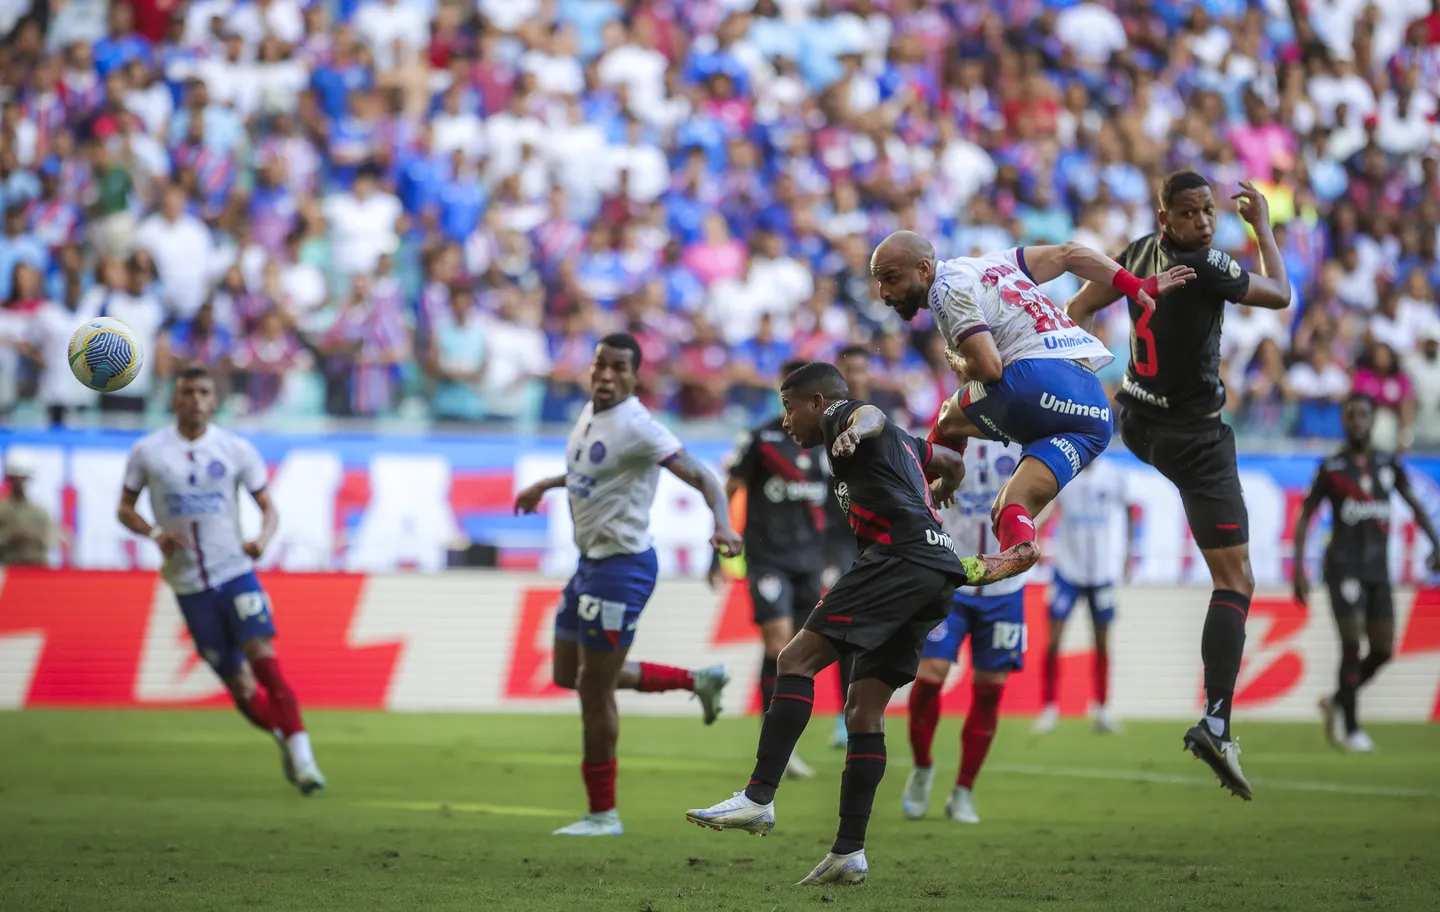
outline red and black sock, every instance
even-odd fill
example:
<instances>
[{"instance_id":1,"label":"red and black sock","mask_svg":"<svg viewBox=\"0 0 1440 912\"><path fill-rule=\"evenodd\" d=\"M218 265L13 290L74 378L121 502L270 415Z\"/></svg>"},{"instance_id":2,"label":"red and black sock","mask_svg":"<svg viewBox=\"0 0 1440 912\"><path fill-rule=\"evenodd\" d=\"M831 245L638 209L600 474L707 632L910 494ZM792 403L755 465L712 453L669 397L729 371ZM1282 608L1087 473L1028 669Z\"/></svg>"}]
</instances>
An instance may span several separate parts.
<instances>
[{"instance_id":1,"label":"red and black sock","mask_svg":"<svg viewBox=\"0 0 1440 912\"><path fill-rule=\"evenodd\" d=\"M1358 729L1356 697L1361 675L1360 647L1358 643L1343 642L1339 676L1339 686L1336 693L1335 702L1342 712L1347 734L1352 733Z\"/></svg>"},{"instance_id":2,"label":"red and black sock","mask_svg":"<svg viewBox=\"0 0 1440 912\"><path fill-rule=\"evenodd\" d=\"M909 734L914 766L927 769L933 767L932 747L939 720L941 705L941 683L917 679L912 686L909 697Z\"/></svg>"},{"instance_id":3,"label":"red and black sock","mask_svg":"<svg viewBox=\"0 0 1440 912\"><path fill-rule=\"evenodd\" d=\"M850 854L863 848L875 793L883 778L887 761L884 732L850 734L845 768L842 779L839 815L840 821L831 851L835 854Z\"/></svg>"},{"instance_id":4,"label":"red and black sock","mask_svg":"<svg viewBox=\"0 0 1440 912\"><path fill-rule=\"evenodd\" d=\"M1369 682L1382 667L1389 662L1393 654L1387 650L1376 649L1372 646L1369 652L1361 663L1357 686L1362 686Z\"/></svg>"},{"instance_id":5,"label":"red and black sock","mask_svg":"<svg viewBox=\"0 0 1440 912\"><path fill-rule=\"evenodd\" d=\"M257 680L267 693L273 724L287 738L304 730L299 703L294 693L280 669L277 658L269 657L251 661L251 666Z\"/></svg>"},{"instance_id":6,"label":"red and black sock","mask_svg":"<svg viewBox=\"0 0 1440 912\"><path fill-rule=\"evenodd\" d=\"M971 790L992 744L998 725L998 709L1004 689L1004 683L975 682L973 693L973 704L962 729L961 740L961 759L957 781L958 786Z\"/></svg>"},{"instance_id":7,"label":"red and black sock","mask_svg":"<svg viewBox=\"0 0 1440 912\"><path fill-rule=\"evenodd\" d=\"M757 761L745 793L751 800L761 804L773 802L775 792L791 756L812 714L814 702L814 677L798 675L780 675L777 679L772 701L764 716L757 752Z\"/></svg>"},{"instance_id":8,"label":"red and black sock","mask_svg":"<svg viewBox=\"0 0 1440 912\"><path fill-rule=\"evenodd\" d=\"M1048 649L1045 655L1042 673L1042 704L1047 707L1055 705L1058 699L1059 664L1059 654L1058 649Z\"/></svg>"},{"instance_id":9,"label":"red and black sock","mask_svg":"<svg viewBox=\"0 0 1440 912\"><path fill-rule=\"evenodd\" d=\"M618 761L614 757L603 761L584 761L581 768L587 794L590 813L602 813L616 808L616 785Z\"/></svg>"},{"instance_id":10,"label":"red and black sock","mask_svg":"<svg viewBox=\"0 0 1440 912\"><path fill-rule=\"evenodd\" d=\"M1234 691L1240 668L1246 636L1245 626L1251 598L1238 592L1218 589L1213 591L1203 628L1201 648L1204 668L1205 719L1213 734L1226 740L1230 739L1230 721Z\"/></svg>"},{"instance_id":11,"label":"red and black sock","mask_svg":"<svg viewBox=\"0 0 1440 912\"><path fill-rule=\"evenodd\" d=\"M273 717L273 713L265 691L257 687L249 699L243 702L233 696L238 710L252 724L266 733L271 733L278 727Z\"/></svg>"},{"instance_id":12,"label":"red and black sock","mask_svg":"<svg viewBox=\"0 0 1440 912\"><path fill-rule=\"evenodd\" d=\"M1007 504L1001 511L995 525L995 533L1002 551L1008 550L1017 544L1027 541L1033 542L1036 537L1036 529L1033 519L1024 508L1018 504Z\"/></svg>"},{"instance_id":13,"label":"red and black sock","mask_svg":"<svg viewBox=\"0 0 1440 912\"><path fill-rule=\"evenodd\" d=\"M692 672L683 668L644 662L638 662L639 679L635 689L640 692L663 692L675 690L694 690L694 681Z\"/></svg>"},{"instance_id":14,"label":"red and black sock","mask_svg":"<svg viewBox=\"0 0 1440 912\"><path fill-rule=\"evenodd\" d=\"M762 704L761 708L762 714L768 711L776 686L778 658L767 656L762 659L759 681L759 686Z\"/></svg>"}]
</instances>

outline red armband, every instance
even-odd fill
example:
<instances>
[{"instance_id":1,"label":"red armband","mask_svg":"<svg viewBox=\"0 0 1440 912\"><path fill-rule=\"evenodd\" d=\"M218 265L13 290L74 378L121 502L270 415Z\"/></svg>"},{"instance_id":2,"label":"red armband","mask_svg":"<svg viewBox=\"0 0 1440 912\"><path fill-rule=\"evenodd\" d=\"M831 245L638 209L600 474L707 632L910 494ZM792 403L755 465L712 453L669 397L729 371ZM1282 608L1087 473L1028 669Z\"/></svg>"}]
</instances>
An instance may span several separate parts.
<instances>
[{"instance_id":1,"label":"red armband","mask_svg":"<svg viewBox=\"0 0 1440 912\"><path fill-rule=\"evenodd\" d=\"M940 431L938 423L931 428L926 438L928 443L945 447L963 455L968 439L963 437L957 442L949 438Z\"/></svg>"},{"instance_id":2,"label":"red armband","mask_svg":"<svg viewBox=\"0 0 1440 912\"><path fill-rule=\"evenodd\" d=\"M1122 267L1116 273L1112 280L1112 287L1119 291L1128 298L1137 299L1142 291L1153 299L1158 295L1158 277L1153 276L1142 280Z\"/></svg>"}]
</instances>

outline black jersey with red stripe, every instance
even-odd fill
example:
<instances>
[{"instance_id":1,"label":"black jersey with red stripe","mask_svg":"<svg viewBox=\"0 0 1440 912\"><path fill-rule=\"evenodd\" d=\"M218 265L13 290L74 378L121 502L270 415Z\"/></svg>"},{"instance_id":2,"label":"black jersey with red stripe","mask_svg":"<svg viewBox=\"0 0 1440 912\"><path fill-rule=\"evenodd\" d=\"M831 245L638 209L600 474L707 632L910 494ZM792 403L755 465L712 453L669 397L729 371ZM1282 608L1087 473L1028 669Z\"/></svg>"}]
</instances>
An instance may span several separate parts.
<instances>
[{"instance_id":1,"label":"black jersey with red stripe","mask_svg":"<svg viewBox=\"0 0 1440 912\"><path fill-rule=\"evenodd\" d=\"M821 453L801 447L784 431L780 417L745 433L729 474L744 484L747 493L744 544L748 564L758 564L796 572L817 572L824 564L825 503L828 495Z\"/></svg>"},{"instance_id":2,"label":"black jersey with red stripe","mask_svg":"<svg viewBox=\"0 0 1440 912\"><path fill-rule=\"evenodd\" d=\"M1393 454L1375 451L1359 457L1347 448L1325 460L1318 469L1310 498L1329 500L1332 513L1331 537L1325 552L1324 573L1327 580L1357 579L1363 582L1383 582L1389 579L1388 547L1392 494L1403 480L1404 469Z\"/></svg>"},{"instance_id":3,"label":"black jersey with red stripe","mask_svg":"<svg viewBox=\"0 0 1440 912\"><path fill-rule=\"evenodd\" d=\"M932 502L924 471L932 453L930 443L907 434L887 419L881 434L861 442L850 456L831 458L833 491L855 532L861 553L876 552L901 558L938 570L963 576L964 572ZM854 412L868 403L855 400L843 400L830 405L820 420L828 451Z\"/></svg>"}]
</instances>

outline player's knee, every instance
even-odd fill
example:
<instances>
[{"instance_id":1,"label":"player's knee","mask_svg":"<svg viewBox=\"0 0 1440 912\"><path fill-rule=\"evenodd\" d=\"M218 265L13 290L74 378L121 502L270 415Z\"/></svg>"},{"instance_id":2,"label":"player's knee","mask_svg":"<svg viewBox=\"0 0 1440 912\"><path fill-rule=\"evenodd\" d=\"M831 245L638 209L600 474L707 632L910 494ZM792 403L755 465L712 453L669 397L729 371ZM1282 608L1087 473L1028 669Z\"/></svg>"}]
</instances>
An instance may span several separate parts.
<instances>
[{"instance_id":1,"label":"player's knee","mask_svg":"<svg viewBox=\"0 0 1440 912\"><path fill-rule=\"evenodd\" d=\"M803 638L797 637L789 642L780 652L777 658L777 672L781 675L815 675L821 668L819 651L814 648Z\"/></svg>"},{"instance_id":2,"label":"player's knee","mask_svg":"<svg viewBox=\"0 0 1440 912\"><path fill-rule=\"evenodd\" d=\"M577 675L576 671L573 667L565 668L555 666L552 670L552 678L553 682L557 687L568 690L575 690L577 686Z\"/></svg>"},{"instance_id":3,"label":"player's knee","mask_svg":"<svg viewBox=\"0 0 1440 912\"><path fill-rule=\"evenodd\" d=\"M272 638L263 636L261 637L254 637L242 644L241 649L247 660L253 661L275 657Z\"/></svg>"},{"instance_id":4,"label":"player's knee","mask_svg":"<svg viewBox=\"0 0 1440 912\"><path fill-rule=\"evenodd\" d=\"M615 689L615 676L609 669L587 667L580 669L576 677L575 688L579 693L583 701L591 698L612 695Z\"/></svg>"},{"instance_id":5,"label":"player's knee","mask_svg":"<svg viewBox=\"0 0 1440 912\"><path fill-rule=\"evenodd\" d=\"M851 698L847 703L844 710L847 730L851 735L858 734L871 734L883 731L884 709L866 706Z\"/></svg>"},{"instance_id":6,"label":"player's knee","mask_svg":"<svg viewBox=\"0 0 1440 912\"><path fill-rule=\"evenodd\" d=\"M932 659L922 659L916 674L916 680L932 684L943 684L948 674L950 667L950 663L942 659Z\"/></svg>"}]
</instances>

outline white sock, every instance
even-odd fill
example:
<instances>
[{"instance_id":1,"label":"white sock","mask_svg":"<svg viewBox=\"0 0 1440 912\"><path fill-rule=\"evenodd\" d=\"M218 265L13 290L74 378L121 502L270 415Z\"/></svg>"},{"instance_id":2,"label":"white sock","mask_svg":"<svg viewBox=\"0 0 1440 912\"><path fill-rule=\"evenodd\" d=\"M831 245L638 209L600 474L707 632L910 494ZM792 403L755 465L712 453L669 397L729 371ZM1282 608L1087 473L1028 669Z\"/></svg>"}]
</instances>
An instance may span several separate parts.
<instances>
[{"instance_id":1,"label":"white sock","mask_svg":"<svg viewBox=\"0 0 1440 912\"><path fill-rule=\"evenodd\" d=\"M1214 736L1218 738L1223 736L1224 730L1224 721L1216 717L1206 715L1203 719Z\"/></svg>"},{"instance_id":2,"label":"white sock","mask_svg":"<svg viewBox=\"0 0 1440 912\"><path fill-rule=\"evenodd\" d=\"M287 742L293 761L298 768L313 766L315 762L308 733L302 731L289 736Z\"/></svg>"}]
</instances>

